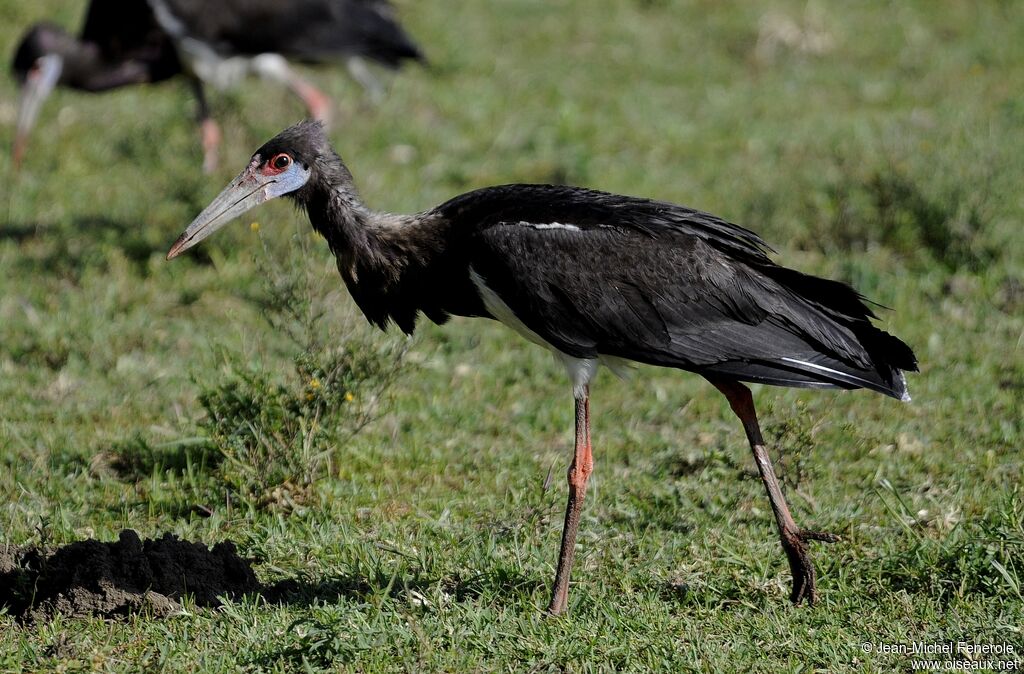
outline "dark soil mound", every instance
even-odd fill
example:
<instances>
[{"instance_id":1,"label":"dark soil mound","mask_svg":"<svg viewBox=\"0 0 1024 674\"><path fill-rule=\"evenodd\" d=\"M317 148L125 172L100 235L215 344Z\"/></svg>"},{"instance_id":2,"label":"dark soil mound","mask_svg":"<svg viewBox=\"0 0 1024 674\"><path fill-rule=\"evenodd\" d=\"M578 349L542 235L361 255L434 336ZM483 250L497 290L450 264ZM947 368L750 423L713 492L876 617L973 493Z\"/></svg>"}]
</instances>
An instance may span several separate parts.
<instances>
[{"instance_id":1,"label":"dark soil mound","mask_svg":"<svg viewBox=\"0 0 1024 674\"><path fill-rule=\"evenodd\" d=\"M22 620L45 619L57 613L69 616L93 616L110 617L144 611L163 617L179 611L181 596L190 595L198 606L218 606L218 596L237 597L260 589L249 561L238 556L232 542L222 542L209 549L201 543L188 542L166 533L161 539L142 541L134 530L123 530L117 542L104 543L93 539L73 543L52 551L29 548L0 547L0 605Z\"/></svg>"}]
</instances>

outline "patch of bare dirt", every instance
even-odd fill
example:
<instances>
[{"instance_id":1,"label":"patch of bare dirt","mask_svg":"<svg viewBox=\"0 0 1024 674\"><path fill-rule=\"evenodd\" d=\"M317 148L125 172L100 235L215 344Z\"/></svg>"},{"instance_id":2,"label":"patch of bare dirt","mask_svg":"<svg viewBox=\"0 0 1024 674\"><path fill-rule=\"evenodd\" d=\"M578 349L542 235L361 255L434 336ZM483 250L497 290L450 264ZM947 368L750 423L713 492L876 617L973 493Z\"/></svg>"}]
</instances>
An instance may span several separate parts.
<instances>
[{"instance_id":1,"label":"patch of bare dirt","mask_svg":"<svg viewBox=\"0 0 1024 674\"><path fill-rule=\"evenodd\" d=\"M80 541L52 550L27 547L0 546L0 606L22 621L46 620L56 614L74 617L90 616L113 617L145 611L157 617L173 615L181 610L180 599L189 594L199 606L218 606L221 595L233 598L262 589L253 572L250 561L239 557L233 543L221 542L210 548L201 543L186 541L168 533L158 539L141 540L135 531L123 530L117 542Z\"/></svg>"}]
</instances>

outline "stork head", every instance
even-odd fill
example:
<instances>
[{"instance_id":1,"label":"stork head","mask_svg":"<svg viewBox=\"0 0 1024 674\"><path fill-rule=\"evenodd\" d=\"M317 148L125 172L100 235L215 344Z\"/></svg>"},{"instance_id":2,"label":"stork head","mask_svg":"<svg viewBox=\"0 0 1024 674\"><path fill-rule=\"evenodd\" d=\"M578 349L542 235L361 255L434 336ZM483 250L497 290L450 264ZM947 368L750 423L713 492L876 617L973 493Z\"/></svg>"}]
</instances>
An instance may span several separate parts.
<instances>
[{"instance_id":1,"label":"stork head","mask_svg":"<svg viewBox=\"0 0 1024 674\"><path fill-rule=\"evenodd\" d=\"M16 50L12 66L13 73L22 88L18 112L16 133L13 150L13 159L16 168L20 163L28 136L37 118L41 105L61 80L66 58L75 54L79 48L79 42L56 25L42 23L34 26L27 32Z\"/></svg>"},{"instance_id":2,"label":"stork head","mask_svg":"<svg viewBox=\"0 0 1024 674\"><path fill-rule=\"evenodd\" d=\"M168 252L167 259L171 259L208 237L227 223L268 200L287 195L303 205L307 203L313 185L323 182L323 172L330 169L320 159L333 154L320 122L307 120L288 128L263 145L252 157L248 165L195 219L186 229Z\"/></svg>"}]
</instances>

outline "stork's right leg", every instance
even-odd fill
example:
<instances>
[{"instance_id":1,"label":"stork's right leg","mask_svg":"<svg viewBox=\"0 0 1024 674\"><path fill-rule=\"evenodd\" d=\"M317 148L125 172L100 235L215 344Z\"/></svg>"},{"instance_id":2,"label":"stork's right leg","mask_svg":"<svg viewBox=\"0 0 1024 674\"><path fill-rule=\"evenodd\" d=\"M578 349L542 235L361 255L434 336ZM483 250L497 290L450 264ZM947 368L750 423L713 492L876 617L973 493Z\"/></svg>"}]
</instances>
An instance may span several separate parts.
<instances>
[{"instance_id":1,"label":"stork's right leg","mask_svg":"<svg viewBox=\"0 0 1024 674\"><path fill-rule=\"evenodd\" d=\"M560 614L566 609L570 574L574 559L576 540L584 498L587 488L587 481L593 469L593 462L589 423L589 388L585 386L575 399L575 446L574 457L568 471L569 496L566 510L557 570L548 612L554 615Z\"/></svg>"},{"instance_id":2,"label":"stork's right leg","mask_svg":"<svg viewBox=\"0 0 1024 674\"><path fill-rule=\"evenodd\" d=\"M780 534L782 546L789 562L793 579L792 602L798 604L805 599L809 605L813 605L816 598L816 574L807 549L809 541L836 542L839 537L829 533L809 531L799 528L794 521L784 498L761 434L750 390L740 382L721 380L710 380L727 398L732 409L742 422L763 483L768 494Z\"/></svg>"}]
</instances>

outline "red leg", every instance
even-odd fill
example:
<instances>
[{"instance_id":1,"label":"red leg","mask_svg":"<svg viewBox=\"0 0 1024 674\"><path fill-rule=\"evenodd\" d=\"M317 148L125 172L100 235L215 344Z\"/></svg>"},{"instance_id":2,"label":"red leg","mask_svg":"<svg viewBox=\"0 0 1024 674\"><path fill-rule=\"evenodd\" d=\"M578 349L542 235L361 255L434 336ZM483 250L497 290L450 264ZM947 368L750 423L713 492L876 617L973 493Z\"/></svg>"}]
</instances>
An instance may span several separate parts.
<instances>
[{"instance_id":1,"label":"red leg","mask_svg":"<svg viewBox=\"0 0 1024 674\"><path fill-rule=\"evenodd\" d=\"M569 496L566 510L557 570L548 612L555 615L562 613L566 609L571 568L574 560L576 540L583 502L587 487L587 481L593 469L593 462L589 423L589 387L585 387L582 396L575 399L575 446L574 457L568 471Z\"/></svg>"},{"instance_id":2,"label":"red leg","mask_svg":"<svg viewBox=\"0 0 1024 674\"><path fill-rule=\"evenodd\" d=\"M798 604L805 599L809 605L813 605L816 598L816 579L815 570L809 555L807 543L811 540L834 542L840 537L827 533L802 530L796 525L784 498L761 434L750 390L744 385L734 381L710 380L727 398L732 409L742 422L773 511L780 534L782 546L789 562L793 579L792 602Z\"/></svg>"}]
</instances>

